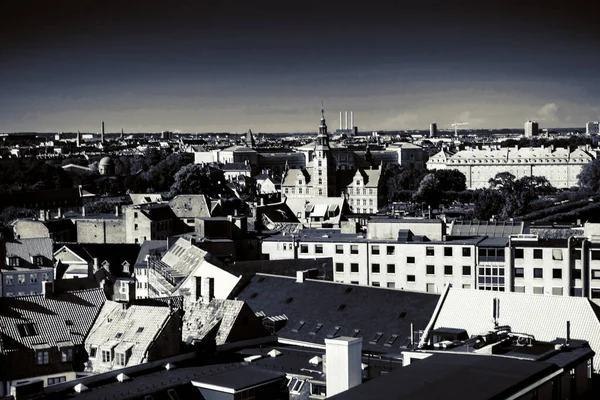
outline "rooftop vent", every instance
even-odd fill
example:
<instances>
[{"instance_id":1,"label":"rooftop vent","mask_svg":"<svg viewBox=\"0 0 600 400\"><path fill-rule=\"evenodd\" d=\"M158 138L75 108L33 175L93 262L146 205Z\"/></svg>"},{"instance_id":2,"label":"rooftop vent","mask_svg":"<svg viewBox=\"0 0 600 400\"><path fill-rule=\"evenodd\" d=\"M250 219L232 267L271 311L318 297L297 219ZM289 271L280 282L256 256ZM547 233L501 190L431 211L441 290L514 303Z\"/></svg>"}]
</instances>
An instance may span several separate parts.
<instances>
[{"instance_id":1,"label":"rooftop vent","mask_svg":"<svg viewBox=\"0 0 600 400\"><path fill-rule=\"evenodd\" d=\"M288 297L285 301L286 304L290 304L294 299L293 297Z\"/></svg>"},{"instance_id":2,"label":"rooftop vent","mask_svg":"<svg viewBox=\"0 0 600 400\"><path fill-rule=\"evenodd\" d=\"M117 375L117 379L119 382L123 382L130 379L128 376L123 373L121 373Z\"/></svg>"},{"instance_id":3,"label":"rooftop vent","mask_svg":"<svg viewBox=\"0 0 600 400\"><path fill-rule=\"evenodd\" d=\"M338 308L338 311L342 311L344 310L346 306L345 304L341 304Z\"/></svg>"}]
</instances>

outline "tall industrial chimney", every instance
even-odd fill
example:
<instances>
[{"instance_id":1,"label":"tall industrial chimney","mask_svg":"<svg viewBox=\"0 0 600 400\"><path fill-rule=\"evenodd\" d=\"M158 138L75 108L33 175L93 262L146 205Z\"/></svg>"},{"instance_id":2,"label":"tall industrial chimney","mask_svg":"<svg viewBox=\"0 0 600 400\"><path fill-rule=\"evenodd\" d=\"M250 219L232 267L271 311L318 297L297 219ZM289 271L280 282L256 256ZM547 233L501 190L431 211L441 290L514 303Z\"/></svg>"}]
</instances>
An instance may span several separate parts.
<instances>
[{"instance_id":1,"label":"tall industrial chimney","mask_svg":"<svg viewBox=\"0 0 600 400\"><path fill-rule=\"evenodd\" d=\"M340 111L339 127L340 131L343 129L343 122L342 122L343 120L342 111Z\"/></svg>"},{"instance_id":2,"label":"tall industrial chimney","mask_svg":"<svg viewBox=\"0 0 600 400\"><path fill-rule=\"evenodd\" d=\"M105 132L104 121L102 121L101 124L101 142L104 142L104 136Z\"/></svg>"},{"instance_id":3,"label":"tall industrial chimney","mask_svg":"<svg viewBox=\"0 0 600 400\"><path fill-rule=\"evenodd\" d=\"M348 128L348 113L349 112L345 111L345 124L344 129L347 130Z\"/></svg>"},{"instance_id":4,"label":"tall industrial chimney","mask_svg":"<svg viewBox=\"0 0 600 400\"><path fill-rule=\"evenodd\" d=\"M350 114L350 124L349 129L353 129L354 128L354 124L353 111L351 111Z\"/></svg>"}]
</instances>

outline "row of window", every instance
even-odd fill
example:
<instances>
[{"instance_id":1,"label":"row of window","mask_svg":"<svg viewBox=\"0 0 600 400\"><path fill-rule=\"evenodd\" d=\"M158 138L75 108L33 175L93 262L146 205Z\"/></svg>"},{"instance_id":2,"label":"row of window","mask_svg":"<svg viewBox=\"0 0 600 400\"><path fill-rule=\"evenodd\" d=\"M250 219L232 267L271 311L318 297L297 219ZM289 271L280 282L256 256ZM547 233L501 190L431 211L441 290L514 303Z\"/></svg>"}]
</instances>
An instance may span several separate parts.
<instances>
[{"instance_id":1,"label":"row of window","mask_svg":"<svg viewBox=\"0 0 600 400\"><path fill-rule=\"evenodd\" d=\"M376 274L381 273L381 265L378 263L372 263L371 266L371 273ZM452 265L446 265L443 267L444 275L449 276L454 274L453 269L454 269ZM396 270L396 264L387 264L385 269L387 274L395 274ZM426 275L436 275L436 269L435 265L426 265ZM471 266L464 265L466 266L462 266L462 276L470 276L472 272ZM341 273L345 272L345 268L344 263L335 263L335 272ZM350 273L359 273L359 263L350 263ZM409 277L413 277L412 279L406 279L410 282L415 282L414 275L406 275Z\"/></svg>"},{"instance_id":2,"label":"row of window","mask_svg":"<svg viewBox=\"0 0 600 400\"><path fill-rule=\"evenodd\" d=\"M29 274L29 281L27 284L27 274L17 274L17 284L20 285L30 284L34 284L38 283L38 274ZM5 286L14 286L14 275L5 275ZM41 275L42 281L49 281L49 273L42 273Z\"/></svg>"},{"instance_id":3,"label":"row of window","mask_svg":"<svg viewBox=\"0 0 600 400\"><path fill-rule=\"evenodd\" d=\"M50 363L50 350L36 350L36 365L45 365ZM73 350L72 346L67 348L61 348L61 362L73 362Z\"/></svg>"},{"instance_id":4,"label":"row of window","mask_svg":"<svg viewBox=\"0 0 600 400\"><path fill-rule=\"evenodd\" d=\"M8 266L12 267L16 267L20 266L20 258L16 256L11 256L7 258L8 264ZM32 264L36 266L42 266L44 263L44 257L42 256L33 256L32 259Z\"/></svg>"},{"instance_id":5,"label":"row of window","mask_svg":"<svg viewBox=\"0 0 600 400\"><path fill-rule=\"evenodd\" d=\"M373 188L369 188L368 191L366 188L362 188L362 193L360 188L357 188L353 189L352 187L348 187L348 189L347 190L349 195L374 195L376 194L374 189ZM357 185L360 185L358 182Z\"/></svg>"},{"instance_id":6,"label":"row of window","mask_svg":"<svg viewBox=\"0 0 600 400\"><path fill-rule=\"evenodd\" d=\"M361 204L361 199L356 199L350 198L348 201L349 205L352 206L357 205L355 206L360 206ZM369 206L373 206L374 204L374 200L372 199L368 199L368 204ZM363 206L367 206L367 199L362 199L362 204Z\"/></svg>"},{"instance_id":7,"label":"row of window","mask_svg":"<svg viewBox=\"0 0 600 400\"><path fill-rule=\"evenodd\" d=\"M131 355L131 349L124 352L119 352L115 353L114 350L102 350L101 353L102 363L109 363L114 361L116 365L122 366L126 366L129 359ZM90 358L96 358L97 354L97 347L91 347L89 355Z\"/></svg>"},{"instance_id":8,"label":"row of window","mask_svg":"<svg viewBox=\"0 0 600 400\"><path fill-rule=\"evenodd\" d=\"M292 195L296 194L296 190L295 186L290 188L286 187L284 188L284 192L285 194L289 194L291 193ZM310 191L310 187L306 187L305 190L305 194L311 194ZM302 187L298 187L298 194L303 194L303 189ZM319 187L318 192L319 195L323 195L323 189ZM323 185L322 180L323 179L319 178L319 183L317 184Z\"/></svg>"}]
</instances>

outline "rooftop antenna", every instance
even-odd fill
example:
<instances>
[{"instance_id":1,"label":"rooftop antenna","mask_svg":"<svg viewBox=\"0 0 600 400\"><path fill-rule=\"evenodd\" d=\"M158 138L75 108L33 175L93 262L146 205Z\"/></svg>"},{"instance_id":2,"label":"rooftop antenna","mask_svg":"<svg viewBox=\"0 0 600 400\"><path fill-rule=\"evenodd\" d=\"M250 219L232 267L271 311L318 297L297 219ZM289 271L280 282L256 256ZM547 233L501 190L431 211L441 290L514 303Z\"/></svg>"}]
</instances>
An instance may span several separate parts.
<instances>
[{"instance_id":1,"label":"rooftop antenna","mask_svg":"<svg viewBox=\"0 0 600 400\"><path fill-rule=\"evenodd\" d=\"M494 326L497 327L498 327L498 322L500 306L500 302L498 298L494 298L493 301L493 318Z\"/></svg>"}]
</instances>

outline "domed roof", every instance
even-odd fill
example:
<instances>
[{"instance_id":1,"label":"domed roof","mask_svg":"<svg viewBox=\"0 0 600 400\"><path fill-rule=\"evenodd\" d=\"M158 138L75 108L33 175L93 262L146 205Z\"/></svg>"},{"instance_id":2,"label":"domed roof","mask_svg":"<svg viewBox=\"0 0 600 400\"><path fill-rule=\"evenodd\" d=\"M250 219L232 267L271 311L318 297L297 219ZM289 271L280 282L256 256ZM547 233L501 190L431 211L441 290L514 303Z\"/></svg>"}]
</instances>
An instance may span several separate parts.
<instances>
[{"instance_id":1,"label":"domed roof","mask_svg":"<svg viewBox=\"0 0 600 400\"><path fill-rule=\"evenodd\" d=\"M99 163L100 166L110 166L114 165L114 161L109 157L108 156L103 158L102 158Z\"/></svg>"}]
</instances>

